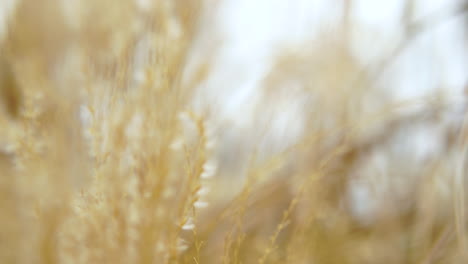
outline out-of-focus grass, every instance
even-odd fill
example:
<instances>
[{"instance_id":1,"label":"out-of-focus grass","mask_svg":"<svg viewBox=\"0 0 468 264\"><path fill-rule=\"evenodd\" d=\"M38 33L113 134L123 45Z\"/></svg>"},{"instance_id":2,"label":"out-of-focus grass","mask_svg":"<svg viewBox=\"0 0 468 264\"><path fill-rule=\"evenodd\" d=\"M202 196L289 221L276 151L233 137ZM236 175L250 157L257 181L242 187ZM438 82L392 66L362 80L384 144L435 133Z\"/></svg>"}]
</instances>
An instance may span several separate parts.
<instances>
[{"instance_id":1,"label":"out-of-focus grass","mask_svg":"<svg viewBox=\"0 0 468 264\"><path fill-rule=\"evenodd\" d=\"M449 146L452 155L421 168L426 177L415 189L406 211L381 208L375 221L366 225L353 218L346 206L346 187L361 155L383 140L391 130L365 134L371 122L384 122L387 114L374 114L376 121L364 110L348 111L361 103L371 85L347 52L343 40L336 39L312 52L284 56L265 83L265 95L269 102L276 100L277 86L290 79L304 82L304 92L321 106L304 112L308 119L306 134L300 143L271 158L261 158L253 152L245 183L222 175L232 175L216 164L214 136L204 116L190 111L190 101L193 89L204 76L206 69L198 70L194 78L182 78L202 10L199 1L157 1L151 9L142 10L132 1L77 1L67 10L59 0L22 0L11 16L7 33L1 43L0 76L0 263L464 263L468 261L464 187L466 172L462 166L454 171L451 167L466 149L466 128L458 130ZM444 200L438 195L437 180L441 178L454 179L453 195ZM360 76L358 85L348 85L356 76ZM394 164L393 173L398 174L398 164Z\"/></svg>"}]
</instances>

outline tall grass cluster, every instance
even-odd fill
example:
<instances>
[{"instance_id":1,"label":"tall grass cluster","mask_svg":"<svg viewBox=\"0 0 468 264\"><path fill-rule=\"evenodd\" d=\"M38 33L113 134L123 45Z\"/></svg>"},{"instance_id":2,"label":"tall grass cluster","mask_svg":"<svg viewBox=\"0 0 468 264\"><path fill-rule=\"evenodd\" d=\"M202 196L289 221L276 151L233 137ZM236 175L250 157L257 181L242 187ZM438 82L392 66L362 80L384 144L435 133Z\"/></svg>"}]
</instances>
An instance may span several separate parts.
<instances>
[{"instance_id":1,"label":"tall grass cluster","mask_svg":"<svg viewBox=\"0 0 468 264\"><path fill-rule=\"evenodd\" d=\"M444 108L435 102L433 108L402 120L393 118L391 108L382 113L372 113L360 107L371 92L372 80L353 59L342 38L330 38L322 44L311 45L303 54L284 54L265 81L264 98L266 104L280 102L282 95L281 84L296 80L304 84L298 93L321 107L304 108L306 132L298 142L269 157L251 145L244 177L236 177L218 156L224 149L209 113L193 111L191 98L210 70L209 53L198 68L186 71L207 4L195 0L159 0L145 7L145 1L121 0L91 0L71 1L47 0L21 0L9 15L0 48L0 263L282 263L370 263L468 263L468 237L466 211L466 157L468 127L457 123L446 135L447 142L444 156L419 164L401 165L396 159L385 177L400 181L410 172L419 176L407 191L391 190L374 211L371 221L365 221L351 213L347 186L356 180L353 173L366 162L366 155L398 134L401 128L419 120L436 123ZM273 121L279 112L265 112Z\"/></svg>"}]
</instances>

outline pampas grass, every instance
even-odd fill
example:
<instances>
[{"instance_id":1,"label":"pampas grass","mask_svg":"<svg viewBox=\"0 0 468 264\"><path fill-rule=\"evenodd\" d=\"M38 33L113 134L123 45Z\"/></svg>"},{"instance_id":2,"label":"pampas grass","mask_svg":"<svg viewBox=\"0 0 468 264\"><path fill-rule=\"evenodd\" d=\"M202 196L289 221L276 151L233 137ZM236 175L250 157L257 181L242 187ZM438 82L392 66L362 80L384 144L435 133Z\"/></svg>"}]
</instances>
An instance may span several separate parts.
<instances>
[{"instance_id":1,"label":"pampas grass","mask_svg":"<svg viewBox=\"0 0 468 264\"><path fill-rule=\"evenodd\" d=\"M301 54L285 53L265 81L264 98L267 103L281 101L281 83L295 80L305 84L299 92L319 106L313 109L304 107L305 132L297 143L280 149L272 158L250 145L245 177L234 177L219 160L218 155L223 148L208 113L196 113L191 107L191 99L197 86L206 76L210 68L209 60L190 73L186 73L186 65L206 7L201 1L163 0L147 5L128 0L116 1L94 1L24 0L19 2L8 20L8 27L1 43L0 74L0 263L341 263L467 263L466 176L467 125L457 125L447 133L446 156L421 164L402 165L394 159L387 176L392 179L412 170L421 177L398 202L388 195L373 213L373 221L365 222L350 211L347 186L356 180L353 175L368 161L366 157L397 135L401 128L416 120L427 120L427 115L396 119L392 109L377 113L359 108L351 113L351 105L365 105L372 91L372 76L366 74L347 52L345 39L331 38ZM443 108L430 112L434 121ZM266 111L265 115L274 119L279 113Z\"/></svg>"}]
</instances>

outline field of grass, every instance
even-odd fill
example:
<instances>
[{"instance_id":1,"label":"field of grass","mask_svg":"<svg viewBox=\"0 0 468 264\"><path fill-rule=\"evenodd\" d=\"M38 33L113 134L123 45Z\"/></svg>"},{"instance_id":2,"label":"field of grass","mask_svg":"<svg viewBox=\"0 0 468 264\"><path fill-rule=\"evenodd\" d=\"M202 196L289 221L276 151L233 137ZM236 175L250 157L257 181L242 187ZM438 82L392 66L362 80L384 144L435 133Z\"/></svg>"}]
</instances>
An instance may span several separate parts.
<instances>
[{"instance_id":1,"label":"field of grass","mask_svg":"<svg viewBox=\"0 0 468 264\"><path fill-rule=\"evenodd\" d=\"M211 113L198 113L191 108L191 100L199 84L206 78L211 66L208 59L187 75L185 70L205 9L200 0L160 0L148 9L139 8L133 0L92 0L70 1L68 7L58 0L22 0L9 17L6 32L0 42L0 263L113 263L244 263L391 264L468 263L468 243L466 194L468 131L467 122L457 124L444 135L447 139L445 154L422 165L394 162L388 172L388 179L396 179L411 172L419 177L398 201L388 196L378 206L369 222L360 219L349 210L347 188L357 167L366 162L364 157L392 138L407 124L420 121L435 122L445 107L434 104L434 109L396 120L391 114L399 105L380 113L370 113L364 109L350 110L349 104L361 104L374 81L355 62L346 47L344 39L332 38L316 49L297 54L284 54L265 81L265 104L281 99L280 83L293 79L307 84L301 92L319 99L320 109L306 111L305 134L293 145L271 157L255 150L257 146L250 146L245 175L237 177L218 158L222 145L209 118ZM268 112L274 120L276 112ZM313 70L312 76L303 69Z\"/></svg>"}]
</instances>

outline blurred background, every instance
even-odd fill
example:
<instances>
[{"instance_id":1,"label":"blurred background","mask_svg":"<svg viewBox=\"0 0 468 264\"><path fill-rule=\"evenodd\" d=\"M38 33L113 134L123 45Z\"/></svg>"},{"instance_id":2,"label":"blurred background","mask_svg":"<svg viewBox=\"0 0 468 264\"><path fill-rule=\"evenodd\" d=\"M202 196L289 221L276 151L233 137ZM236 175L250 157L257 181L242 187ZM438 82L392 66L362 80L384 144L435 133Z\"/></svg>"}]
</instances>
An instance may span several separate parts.
<instances>
[{"instance_id":1,"label":"blurred background","mask_svg":"<svg viewBox=\"0 0 468 264\"><path fill-rule=\"evenodd\" d=\"M408 168L439 159L447 155L449 141L461 127L466 112L468 65L466 0L394 0L390 1L350 0L335 1L229 0L218 1L208 0L201 2L201 10L183 75L186 83L197 80L189 108L206 116L217 139L216 158L230 178L243 179L252 153L257 153L261 159L269 159L297 143L306 135L322 130L333 131L316 149L332 149L346 135L354 142L369 149L360 154L350 185L349 198L358 217L370 217L383 189L409 189L402 193L412 192L408 185L416 176ZM0 36L6 36L8 27L14 19L27 21L21 32L12 32L9 39L16 40L19 60L27 60L37 55L46 64L36 65L58 84L57 88L73 97L82 92L79 87L83 82L83 56L95 55L97 60L94 64L106 63L105 49L116 54L132 43L133 55L129 55L129 88L145 81L144 65L149 63L150 40L141 29L159 2L148 0L137 0L119 6L105 1L90 5L77 0L51 1L42 5L13 0L3 0L0 12ZM395 163L406 172L394 183L388 172ZM175 22L168 30L175 42L183 32ZM103 95L99 103L104 109L109 96ZM81 106L82 116L87 114L86 99ZM363 123L351 133L349 124ZM123 6L131 7L132 14L124 12ZM113 27L120 27L116 34L109 33ZM63 88L70 81L75 88ZM105 76L102 82L111 85ZM33 12L39 16L27 18Z\"/></svg>"},{"instance_id":2,"label":"blurred background","mask_svg":"<svg viewBox=\"0 0 468 264\"><path fill-rule=\"evenodd\" d=\"M235 249L240 259L258 259L257 248L263 248L279 221L278 233L284 228L281 213L292 218L291 239L280 237L278 254L266 254L257 262L285 263L286 245L301 245L303 241L293 235L319 226L317 238L324 242L310 259L307 248L297 254L299 260L288 263L343 263L346 253L332 257L342 246L355 258L348 263L432 263L435 251L445 239L459 243L438 263L466 263L466 196L468 157L468 2L464 0L181 0L42 0L1 0L0 8L0 170L17 178L2 178L0 182L4 195L0 202L9 208L0 235L0 246L11 238L31 240L29 234L10 233L32 223L32 212L50 209L52 217L47 214L30 229L47 238L56 236L55 228L44 228L54 218L59 230L71 222L95 235L94 224L72 222L83 212L52 210L59 196L67 209L79 189L111 202L88 214L104 223L120 217L137 226L143 215L153 216L157 210L145 199L162 197L160 203L188 204L183 212L178 230L164 238L158 250L192 260L190 253L199 251L197 240L185 238L188 250L163 250L164 246L179 243L179 233L196 226L184 216L207 204L196 202L205 177L213 186L207 200L216 210L246 193L255 167L265 175L252 192L260 195L250 205L255 211L247 214L246 232L237 222L229 234L247 234L246 246ZM394 254L412 247L387 232L413 234L418 246L405 262ZM207 240L205 258L212 261L210 250L222 252L212 241L220 241L221 231L201 229L199 235ZM61 247L86 248L86 238L73 234ZM185 178L184 154L193 159L198 176ZM104 238L98 256L118 256L120 247L107 245ZM196 199L176 193L184 183ZM169 213L158 225L165 227L176 217ZM165 190L153 193L141 191L152 185ZM296 214L287 208L289 201L300 208ZM187 146L202 146L203 151L191 153ZM0 257L16 250L3 246ZM40 248L40 252L55 252L55 246ZM133 208L132 200L141 201L142 206ZM128 261L138 254L128 250ZM209 210L201 219L214 218ZM50 245L56 240L36 239ZM84 204L94 204L81 195ZM145 234L150 224L138 230ZM43 263L52 263L46 254ZM108 207L108 215L98 213ZM305 192L304 201L296 201Z\"/></svg>"},{"instance_id":3,"label":"blurred background","mask_svg":"<svg viewBox=\"0 0 468 264\"><path fill-rule=\"evenodd\" d=\"M409 187L421 172L409 172L415 167L446 157L450 137L460 129L467 109L468 57L466 1L452 0L404 0L382 1L360 0L328 1L244 1L213 1L196 43L193 64L209 59L212 66L207 78L200 86L194 104L197 110L213 113L211 117L218 126L222 145L219 155L222 163L237 175L241 175L254 148L260 148L265 155L273 155L296 143L298 139L320 127L332 130L322 147L334 145L333 141L350 132L349 128L338 128L345 123L360 122L366 123L353 136L358 145L373 145L361 156L355 171L349 193L354 212L362 218L369 217L384 194L389 192L403 200L413 189ZM392 167L405 172L391 173ZM377 120L363 121L372 117Z\"/></svg>"}]
</instances>

